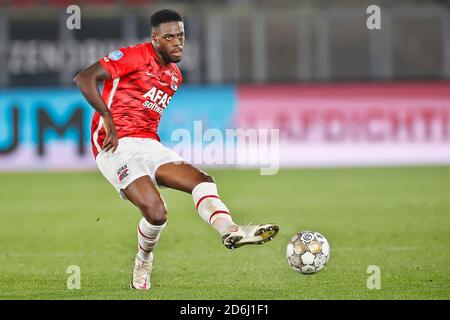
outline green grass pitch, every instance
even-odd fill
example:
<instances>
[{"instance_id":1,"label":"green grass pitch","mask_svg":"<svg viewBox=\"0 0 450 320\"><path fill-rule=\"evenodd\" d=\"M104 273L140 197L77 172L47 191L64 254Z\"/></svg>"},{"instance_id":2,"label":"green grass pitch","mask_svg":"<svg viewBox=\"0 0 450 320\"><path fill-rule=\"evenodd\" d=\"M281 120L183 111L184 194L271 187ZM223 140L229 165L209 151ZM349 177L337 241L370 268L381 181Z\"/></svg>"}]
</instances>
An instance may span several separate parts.
<instances>
[{"instance_id":1,"label":"green grass pitch","mask_svg":"<svg viewBox=\"0 0 450 320\"><path fill-rule=\"evenodd\" d=\"M201 220L195 210L190 195L172 190L162 190L169 211L169 222L156 249L151 291L143 292L129 289L128 284L136 250L136 227L141 215L131 204L120 199L108 182L98 172L78 173L26 173L0 174L0 299L336 299L450 299L450 167L409 167L405 168L287 169L273 176L261 176L257 170L207 170L217 181L222 198L233 213L234 220L239 223L276 222L280 227L280 234L272 241L260 246L245 246L236 250L228 250L223 246L217 233ZM326 269L314 275L302 275L289 269L285 255L286 243L296 232L309 229L323 233L331 244L331 256ZM66 283L69 275L65 270L71 265L78 265L81 271L81 290L68 290ZM368 265L378 265L381 270L381 289L368 290Z\"/></svg>"}]
</instances>

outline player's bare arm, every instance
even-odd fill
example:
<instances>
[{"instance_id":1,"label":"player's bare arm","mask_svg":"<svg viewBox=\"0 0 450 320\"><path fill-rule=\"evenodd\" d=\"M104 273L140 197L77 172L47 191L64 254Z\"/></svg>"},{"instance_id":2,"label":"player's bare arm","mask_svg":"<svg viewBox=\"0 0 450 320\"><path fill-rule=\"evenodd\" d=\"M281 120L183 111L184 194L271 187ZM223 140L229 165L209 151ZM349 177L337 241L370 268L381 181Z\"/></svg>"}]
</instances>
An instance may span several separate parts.
<instances>
[{"instance_id":1,"label":"player's bare arm","mask_svg":"<svg viewBox=\"0 0 450 320\"><path fill-rule=\"evenodd\" d=\"M75 82L86 99L96 110L102 117L106 132L106 136L103 145L103 149L106 151L112 150L113 153L117 149L118 143L118 138L112 116L108 108L101 97L98 87L98 82L104 81L110 79L110 75L100 63L96 62L87 68L81 71L74 79Z\"/></svg>"}]
</instances>

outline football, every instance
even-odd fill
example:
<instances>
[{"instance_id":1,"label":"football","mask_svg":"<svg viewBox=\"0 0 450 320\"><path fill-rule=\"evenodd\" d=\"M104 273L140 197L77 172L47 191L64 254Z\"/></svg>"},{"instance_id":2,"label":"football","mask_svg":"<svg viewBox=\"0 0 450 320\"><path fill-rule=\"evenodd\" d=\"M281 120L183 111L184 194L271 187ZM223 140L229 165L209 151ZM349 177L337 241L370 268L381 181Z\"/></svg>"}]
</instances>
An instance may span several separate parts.
<instances>
[{"instance_id":1,"label":"football","mask_svg":"<svg viewBox=\"0 0 450 320\"><path fill-rule=\"evenodd\" d=\"M323 269L329 259L330 253L330 247L326 238L320 233L312 231L302 231L292 237L287 246L286 256L290 267L296 271L305 274L313 274Z\"/></svg>"}]
</instances>

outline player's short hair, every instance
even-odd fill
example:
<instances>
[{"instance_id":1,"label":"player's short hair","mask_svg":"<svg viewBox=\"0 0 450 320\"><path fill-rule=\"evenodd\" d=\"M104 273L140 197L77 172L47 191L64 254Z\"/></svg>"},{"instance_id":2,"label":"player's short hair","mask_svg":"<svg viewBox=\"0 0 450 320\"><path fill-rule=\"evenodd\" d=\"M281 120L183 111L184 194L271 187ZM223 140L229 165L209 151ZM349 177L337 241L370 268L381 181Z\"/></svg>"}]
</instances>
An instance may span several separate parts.
<instances>
[{"instance_id":1,"label":"player's short hair","mask_svg":"<svg viewBox=\"0 0 450 320\"><path fill-rule=\"evenodd\" d=\"M181 15L177 12L173 10L169 9L164 9L154 13L151 17L151 24L152 28L157 28L160 24L170 22L183 22L183 19Z\"/></svg>"}]
</instances>

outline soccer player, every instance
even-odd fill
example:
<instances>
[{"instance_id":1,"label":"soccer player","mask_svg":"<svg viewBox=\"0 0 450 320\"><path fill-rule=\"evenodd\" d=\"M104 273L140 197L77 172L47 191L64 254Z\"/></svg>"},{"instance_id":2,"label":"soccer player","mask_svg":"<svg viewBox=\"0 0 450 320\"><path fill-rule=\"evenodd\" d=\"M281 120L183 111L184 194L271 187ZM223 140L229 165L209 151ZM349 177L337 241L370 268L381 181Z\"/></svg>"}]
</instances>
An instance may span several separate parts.
<instances>
[{"instance_id":1,"label":"soccer player","mask_svg":"<svg viewBox=\"0 0 450 320\"><path fill-rule=\"evenodd\" d=\"M123 199L127 199L139 209L143 217L140 221L137 230L138 249L130 287L137 289L149 289L154 249L167 222L167 213L165 204L156 186L163 186L192 194L194 205L202 219L219 232L225 247L232 249L248 244L261 244L270 240L277 234L279 227L273 224L245 225L238 225L233 222L230 211L220 198L213 178L184 160L172 150L162 145L157 132L162 113L184 80L176 63L181 61L185 39L183 20L180 14L172 10L165 9L154 13L151 18L152 33L151 42L138 44L117 50L80 72L74 80L87 100L96 110L92 120L91 136L92 148L98 167L107 180L112 184ZM101 95L97 84L104 81Z\"/></svg>"}]
</instances>

